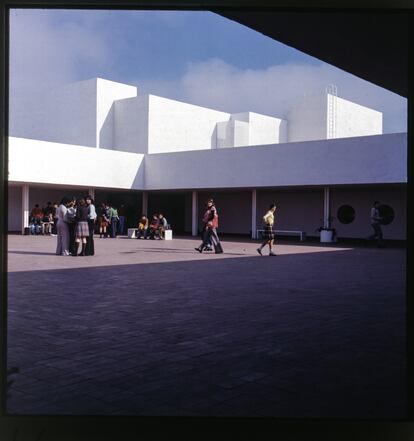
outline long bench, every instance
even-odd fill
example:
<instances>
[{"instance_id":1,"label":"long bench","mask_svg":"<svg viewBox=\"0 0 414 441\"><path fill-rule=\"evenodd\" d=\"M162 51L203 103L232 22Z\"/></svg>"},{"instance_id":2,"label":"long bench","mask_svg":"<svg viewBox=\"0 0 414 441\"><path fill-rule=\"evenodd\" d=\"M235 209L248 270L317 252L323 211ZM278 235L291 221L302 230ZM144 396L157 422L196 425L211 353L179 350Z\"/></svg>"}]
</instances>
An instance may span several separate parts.
<instances>
[{"instance_id":1,"label":"long bench","mask_svg":"<svg viewBox=\"0 0 414 441\"><path fill-rule=\"evenodd\" d=\"M137 228L129 228L127 233L128 237L129 238L134 239L137 237L136 234L138 230ZM172 240L172 229L169 228L164 231L164 239L167 240Z\"/></svg>"},{"instance_id":2,"label":"long bench","mask_svg":"<svg viewBox=\"0 0 414 441\"><path fill-rule=\"evenodd\" d=\"M302 231L292 230L272 230L273 233L277 235L297 235L299 236L301 241L304 241L306 238L306 232ZM263 233L266 231L263 229L257 229L256 232L256 238L260 237L259 236L259 233Z\"/></svg>"}]
</instances>

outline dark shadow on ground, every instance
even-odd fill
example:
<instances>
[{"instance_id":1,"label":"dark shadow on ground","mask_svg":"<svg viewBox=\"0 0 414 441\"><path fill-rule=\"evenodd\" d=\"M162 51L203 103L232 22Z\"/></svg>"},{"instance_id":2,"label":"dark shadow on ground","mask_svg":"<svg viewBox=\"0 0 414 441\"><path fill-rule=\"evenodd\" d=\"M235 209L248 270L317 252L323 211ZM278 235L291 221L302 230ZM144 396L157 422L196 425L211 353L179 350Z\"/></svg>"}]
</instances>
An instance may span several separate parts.
<instances>
[{"instance_id":1,"label":"dark shadow on ground","mask_svg":"<svg viewBox=\"0 0 414 441\"><path fill-rule=\"evenodd\" d=\"M8 409L9 414L169 415L370 418L403 417L405 409L405 256L401 250L366 254L360 250L282 255L275 258L251 257L187 261L9 273L8 308L8 366L19 366L20 372L12 386Z\"/></svg>"},{"instance_id":2,"label":"dark shadow on ground","mask_svg":"<svg viewBox=\"0 0 414 441\"><path fill-rule=\"evenodd\" d=\"M56 256L56 253L52 252L43 252L25 251L8 251L8 253L13 254L31 255L46 255L50 256L52 255Z\"/></svg>"}]
</instances>

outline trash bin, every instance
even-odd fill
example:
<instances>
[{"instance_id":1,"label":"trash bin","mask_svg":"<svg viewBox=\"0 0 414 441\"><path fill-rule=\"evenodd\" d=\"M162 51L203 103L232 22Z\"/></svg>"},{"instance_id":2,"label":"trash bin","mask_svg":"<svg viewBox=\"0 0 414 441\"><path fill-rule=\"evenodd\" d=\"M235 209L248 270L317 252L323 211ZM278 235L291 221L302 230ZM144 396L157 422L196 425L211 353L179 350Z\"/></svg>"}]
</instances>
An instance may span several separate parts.
<instances>
[{"instance_id":1,"label":"trash bin","mask_svg":"<svg viewBox=\"0 0 414 441\"><path fill-rule=\"evenodd\" d=\"M24 235L30 235L30 227L25 227L24 230Z\"/></svg>"}]
</instances>

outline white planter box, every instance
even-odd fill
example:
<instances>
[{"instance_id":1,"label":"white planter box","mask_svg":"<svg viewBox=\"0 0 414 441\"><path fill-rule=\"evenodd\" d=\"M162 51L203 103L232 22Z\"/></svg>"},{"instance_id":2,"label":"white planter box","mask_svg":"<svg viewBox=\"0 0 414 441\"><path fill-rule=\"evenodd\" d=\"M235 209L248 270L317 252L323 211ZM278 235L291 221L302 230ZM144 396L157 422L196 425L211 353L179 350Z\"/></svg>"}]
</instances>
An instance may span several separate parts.
<instances>
[{"instance_id":1,"label":"white planter box","mask_svg":"<svg viewBox=\"0 0 414 441\"><path fill-rule=\"evenodd\" d=\"M329 242L333 242L333 231L331 230L321 230L320 235L320 242L324 242L325 243Z\"/></svg>"}]
</instances>

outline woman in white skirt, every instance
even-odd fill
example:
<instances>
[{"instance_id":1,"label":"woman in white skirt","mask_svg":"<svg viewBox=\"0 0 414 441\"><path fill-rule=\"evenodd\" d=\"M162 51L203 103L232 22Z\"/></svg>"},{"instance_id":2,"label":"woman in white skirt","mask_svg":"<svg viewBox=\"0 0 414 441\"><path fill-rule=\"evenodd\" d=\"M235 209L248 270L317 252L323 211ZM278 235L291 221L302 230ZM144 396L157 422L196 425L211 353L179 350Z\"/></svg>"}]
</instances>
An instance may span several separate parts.
<instances>
[{"instance_id":1,"label":"woman in white skirt","mask_svg":"<svg viewBox=\"0 0 414 441\"><path fill-rule=\"evenodd\" d=\"M85 256L86 247L87 239L89 235L88 216L89 210L84 199L79 199L77 202L75 219L76 223L75 232L75 243L74 247L73 256L77 256L77 251L79 247L79 243L82 243L82 249L78 256Z\"/></svg>"},{"instance_id":2,"label":"woman in white skirt","mask_svg":"<svg viewBox=\"0 0 414 441\"><path fill-rule=\"evenodd\" d=\"M57 230L57 242L56 255L63 255L67 256L70 255L69 250L69 229L68 225L65 221L65 217L67 210L67 204L70 202L68 198L64 197L61 202L59 206L56 210L57 224L56 226Z\"/></svg>"}]
</instances>

